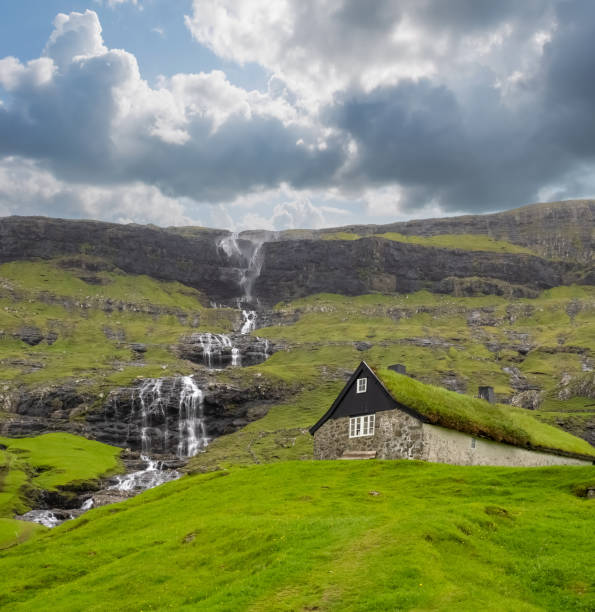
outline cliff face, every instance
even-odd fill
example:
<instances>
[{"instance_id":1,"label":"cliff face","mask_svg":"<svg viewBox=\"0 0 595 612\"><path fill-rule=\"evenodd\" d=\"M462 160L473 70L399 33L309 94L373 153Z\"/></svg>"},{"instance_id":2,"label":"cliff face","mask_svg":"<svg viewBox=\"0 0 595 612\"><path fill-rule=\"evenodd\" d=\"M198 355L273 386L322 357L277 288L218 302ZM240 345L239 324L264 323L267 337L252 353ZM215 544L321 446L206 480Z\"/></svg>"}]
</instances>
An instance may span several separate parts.
<instances>
[{"instance_id":1,"label":"cliff face","mask_svg":"<svg viewBox=\"0 0 595 612\"><path fill-rule=\"evenodd\" d=\"M406 235L429 236L448 234L465 234L484 235L497 240L503 240L532 249L542 257L569 259L585 263L592 261L595 236L593 230L595 219L595 200L572 200L563 202L535 204L500 213L481 215L471 215L443 218L416 220L385 225L362 225L343 227L341 231L367 235L394 232Z\"/></svg>"},{"instance_id":2,"label":"cliff face","mask_svg":"<svg viewBox=\"0 0 595 612\"><path fill-rule=\"evenodd\" d=\"M101 257L127 273L148 275L158 279L179 281L197 289L216 302L230 303L246 293L246 283L262 303L269 304L318 292L327 292L351 295L373 291L390 292L408 292L424 289L440 293L496 293L531 296L541 289L574 282L594 283L595 275L590 267L592 259L592 231L595 214L595 200L529 206L500 214L425 220L379 226L354 226L341 229L366 237L359 240L323 240L319 231L292 232L274 235L264 232L243 232L238 239L231 239L228 232L198 228L179 228L161 229L156 227L30 217L12 217L0 219L0 262L81 254ZM431 236L442 234L478 234L532 248L537 255L449 249L385 240L373 234L396 232L406 235Z\"/></svg>"},{"instance_id":3,"label":"cliff face","mask_svg":"<svg viewBox=\"0 0 595 612\"><path fill-rule=\"evenodd\" d=\"M474 282L480 293L517 292L528 297L540 290L574 281L579 275L578 269L568 262L550 261L533 255L448 250L394 242L372 237L354 241L295 241L288 243L273 242L264 245L264 264L254 289L258 296L274 296L275 301L291 299L321 292L355 295L376 291L408 293L424 289L437 293L455 293L457 286L465 293L464 287Z\"/></svg>"},{"instance_id":4,"label":"cliff face","mask_svg":"<svg viewBox=\"0 0 595 612\"><path fill-rule=\"evenodd\" d=\"M113 224L93 221L66 220L40 217L9 217L0 219L0 263L35 258L46 259L59 256L84 254L104 258L125 272L133 274L145 274L161 280L175 280L220 298L232 297L237 292L223 270L227 262L217 247L217 237L226 234L215 230L200 230L189 235L185 235L150 226Z\"/></svg>"}]
</instances>

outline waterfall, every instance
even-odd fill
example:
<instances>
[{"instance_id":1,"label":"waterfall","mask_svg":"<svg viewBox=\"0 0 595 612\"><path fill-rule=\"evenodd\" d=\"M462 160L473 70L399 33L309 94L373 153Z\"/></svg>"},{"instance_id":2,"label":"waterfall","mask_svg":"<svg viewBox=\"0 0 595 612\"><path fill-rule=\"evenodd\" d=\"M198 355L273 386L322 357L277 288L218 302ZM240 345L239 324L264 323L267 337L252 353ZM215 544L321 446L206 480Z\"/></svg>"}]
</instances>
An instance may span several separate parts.
<instances>
[{"instance_id":1,"label":"waterfall","mask_svg":"<svg viewBox=\"0 0 595 612\"><path fill-rule=\"evenodd\" d=\"M177 453L179 457L191 457L206 447L209 441L206 435L206 431L203 408L203 394L189 375L182 378L183 386L180 393L179 408L179 441Z\"/></svg>"},{"instance_id":2,"label":"waterfall","mask_svg":"<svg viewBox=\"0 0 595 612\"><path fill-rule=\"evenodd\" d=\"M263 259L261 255L261 251L264 241L253 242L253 248L252 252L248 258L247 267L243 269L239 283L244 293L244 299L247 304L251 304L253 300L253 286L261 271L263 263Z\"/></svg>"},{"instance_id":3,"label":"waterfall","mask_svg":"<svg viewBox=\"0 0 595 612\"><path fill-rule=\"evenodd\" d=\"M246 334L251 332L255 330L256 326L256 320L257 316L256 311L252 310L248 311L246 310L242 310L242 315L244 319L244 322L241 328L241 334Z\"/></svg>"},{"instance_id":4,"label":"waterfall","mask_svg":"<svg viewBox=\"0 0 595 612\"><path fill-rule=\"evenodd\" d=\"M237 271L238 275L238 284L241 291L241 296L238 300L238 308L242 302L247 305L253 304L253 287L256 280L260 275L264 260L262 250L263 244L269 240L278 238L277 233L264 233L255 239L245 235L240 238L239 234L235 232L220 239L217 245L225 254Z\"/></svg>"},{"instance_id":5,"label":"waterfall","mask_svg":"<svg viewBox=\"0 0 595 612\"><path fill-rule=\"evenodd\" d=\"M226 254L228 258L230 258L235 255L242 258L242 254L239 247L238 240L239 237L237 232L232 232L231 234L219 240L218 245Z\"/></svg>"},{"instance_id":6,"label":"waterfall","mask_svg":"<svg viewBox=\"0 0 595 612\"><path fill-rule=\"evenodd\" d=\"M191 457L206 447L208 443L203 407L204 400L202 391L189 375L172 379L144 379L139 388L132 390L132 409L129 427L129 435L135 421L139 423L142 459L149 463L149 468L140 472L161 470L157 465L153 465L151 457L152 453L169 452L169 439L172 434L168 425L168 407L171 413L177 405L177 430L178 436L177 453L180 458ZM236 360L240 358L238 353ZM174 426L171 431L175 432Z\"/></svg>"},{"instance_id":7,"label":"waterfall","mask_svg":"<svg viewBox=\"0 0 595 612\"><path fill-rule=\"evenodd\" d=\"M239 348L235 347L233 348L232 349L232 366L241 366L241 354Z\"/></svg>"},{"instance_id":8,"label":"waterfall","mask_svg":"<svg viewBox=\"0 0 595 612\"><path fill-rule=\"evenodd\" d=\"M153 449L153 444L154 430L157 429L158 435L162 442L162 450L166 450L168 439L167 414L167 407L162 394L162 379L147 379L143 381L138 393L141 417L141 448L144 455L150 454ZM164 425L163 433L159 428L149 426L153 420L161 420L162 418ZM134 404L134 394L133 396L133 406Z\"/></svg>"},{"instance_id":9,"label":"waterfall","mask_svg":"<svg viewBox=\"0 0 595 612\"><path fill-rule=\"evenodd\" d=\"M128 474L115 476L116 483L108 487L109 490L128 492L138 492L152 488L169 481L179 478L181 475L177 470L165 469L160 461L154 460L147 456L143 455L141 457L147 464L145 468ZM91 505L86 508L83 505L83 509L88 509L93 506L93 498L90 498L86 503L91 501Z\"/></svg>"},{"instance_id":10,"label":"waterfall","mask_svg":"<svg viewBox=\"0 0 595 612\"><path fill-rule=\"evenodd\" d=\"M203 351L203 361L209 368L213 367L213 362L215 359L218 365L222 365L224 356L231 355L232 364L233 366L233 348L231 340L228 335L220 334L214 334L207 332L197 335Z\"/></svg>"}]
</instances>

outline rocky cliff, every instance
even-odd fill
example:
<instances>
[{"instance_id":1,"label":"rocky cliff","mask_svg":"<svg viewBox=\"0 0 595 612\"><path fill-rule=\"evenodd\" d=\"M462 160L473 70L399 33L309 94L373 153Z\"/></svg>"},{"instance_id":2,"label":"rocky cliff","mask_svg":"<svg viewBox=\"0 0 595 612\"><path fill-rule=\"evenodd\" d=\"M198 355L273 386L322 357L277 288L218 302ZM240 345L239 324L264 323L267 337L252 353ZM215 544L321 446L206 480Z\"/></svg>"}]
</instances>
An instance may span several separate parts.
<instances>
[{"instance_id":1,"label":"rocky cliff","mask_svg":"<svg viewBox=\"0 0 595 612\"><path fill-rule=\"evenodd\" d=\"M540 290L583 280L582 267L569 262L548 260L533 255L449 250L402 243L371 237L354 241L328 240L301 240L289 242L271 242L264 245L264 263L254 291L266 299L274 296L272 301L287 300L312 294L325 292L355 295L373 292L408 293L424 289L437 293L447 293L464 295L468 292L490 294L506 293L530 298Z\"/></svg>"},{"instance_id":2,"label":"rocky cliff","mask_svg":"<svg viewBox=\"0 0 595 612\"><path fill-rule=\"evenodd\" d=\"M242 283L249 282L260 300L268 304L317 292L343 293L349 295L370 292L407 292L422 289L444 293L504 293L528 296L540 289L576 282L594 283L595 276L590 265L592 258L592 229L595 216L595 200L530 206L498 214L415 221L379 226L353 226L339 229L364 237L359 240L322 240L323 232L243 232L233 243L235 251L223 242L230 232L199 228L166 228L32 217L11 217L0 219L0 262L83 254L100 257L130 274L145 274L159 279L179 281L201 291L212 301L229 303L246 293ZM482 250L441 249L430 246L388 240L375 236L387 232L397 232L404 235L431 236L446 234L475 234L529 247L535 251L534 255L523 253L495 253ZM252 271L248 278L245 272L258 255L259 276Z\"/></svg>"}]
</instances>

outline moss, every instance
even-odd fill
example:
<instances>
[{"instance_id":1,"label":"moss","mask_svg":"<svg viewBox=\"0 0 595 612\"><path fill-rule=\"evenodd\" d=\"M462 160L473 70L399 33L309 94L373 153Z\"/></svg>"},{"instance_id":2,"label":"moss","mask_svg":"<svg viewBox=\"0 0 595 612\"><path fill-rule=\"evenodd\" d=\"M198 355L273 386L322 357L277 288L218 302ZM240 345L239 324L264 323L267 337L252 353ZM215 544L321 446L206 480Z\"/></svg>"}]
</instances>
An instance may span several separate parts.
<instances>
[{"instance_id":1,"label":"moss","mask_svg":"<svg viewBox=\"0 0 595 612\"><path fill-rule=\"evenodd\" d=\"M501 240L496 240L484 235L466 234L448 234L425 237L421 236L405 235L393 232L374 235L377 237L399 242L440 248L476 251L483 251L511 253L536 254L530 249Z\"/></svg>"},{"instance_id":2,"label":"moss","mask_svg":"<svg viewBox=\"0 0 595 612\"><path fill-rule=\"evenodd\" d=\"M346 240L350 241L357 240L361 238L361 236L357 234L348 232L328 232L320 235L321 240Z\"/></svg>"},{"instance_id":3,"label":"moss","mask_svg":"<svg viewBox=\"0 0 595 612\"><path fill-rule=\"evenodd\" d=\"M540 422L535 419L525 410L506 405L488 403L482 400L463 395L425 384L387 369L378 369L377 374L395 399L425 417L432 423L474 435L487 437L496 441L534 448L544 448L595 457L595 449L589 443L563 431Z\"/></svg>"}]
</instances>

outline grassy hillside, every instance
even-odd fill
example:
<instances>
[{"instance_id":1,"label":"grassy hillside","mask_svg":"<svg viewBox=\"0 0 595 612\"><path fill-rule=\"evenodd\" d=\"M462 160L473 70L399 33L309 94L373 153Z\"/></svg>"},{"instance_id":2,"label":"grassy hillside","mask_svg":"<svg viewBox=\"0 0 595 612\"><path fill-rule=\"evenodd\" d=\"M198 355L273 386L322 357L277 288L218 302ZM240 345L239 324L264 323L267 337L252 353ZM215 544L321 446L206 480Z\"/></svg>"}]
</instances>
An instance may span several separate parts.
<instances>
[{"instance_id":1,"label":"grassy hillside","mask_svg":"<svg viewBox=\"0 0 595 612\"><path fill-rule=\"evenodd\" d=\"M591 610L595 604L595 563L590 535L595 528L594 502L577 496L594 477L590 468L523 469L443 466L410 462L287 462L183 478L119 505L97 509L0 555L0 570L4 578L0 606L13 610L103 610L107 608L122 610L174 609L181 610L382 610L413 609L518 611L559 610Z\"/></svg>"},{"instance_id":2,"label":"grassy hillside","mask_svg":"<svg viewBox=\"0 0 595 612\"><path fill-rule=\"evenodd\" d=\"M7 547L30 536L35 529L43 529L33 525L13 520L12 516L16 513L23 513L32 508L36 497L40 490L72 489L106 475L116 473L123 469L119 459L120 449L66 433L51 433L32 438L12 439L0 437L0 549Z\"/></svg>"},{"instance_id":3,"label":"grassy hillside","mask_svg":"<svg viewBox=\"0 0 595 612\"><path fill-rule=\"evenodd\" d=\"M306 431L326 410L351 371L363 359L378 367L403 362L415 379L474 396L479 385L494 385L499 400L515 399L521 405L539 407L534 413L549 423L581 435L595 424L595 387L592 382L574 384L594 367L595 325L595 288L578 286L549 290L536 299L515 299L502 296L458 297L420 292L408 295L373 294L354 297L323 294L276 305L275 324L255 332L287 347L259 366L219 372L217 379L233 384L282 383L296 392L281 403L268 405L269 415L238 433L216 441L188 467L192 470L239 462L248 463L311 457L311 440ZM0 400L13 389L40 388L63 382L85 388L86 410L101 407L102 397L115 386L131 384L136 378L190 373L202 368L178 358L173 347L181 336L196 331L227 332L241 324L238 310L210 308L201 294L180 284L161 282L147 277L127 275L100 259L82 255L49 261L23 262L0 265ZM44 339L32 347L19 338L23 328L36 327ZM140 355L131 350L135 343L143 343L147 350Z\"/></svg>"},{"instance_id":4,"label":"grassy hillside","mask_svg":"<svg viewBox=\"0 0 595 612\"><path fill-rule=\"evenodd\" d=\"M141 376L148 377L163 374L164 370L182 371L188 367L171 352L170 347L183 334L204 330L219 332L230 330L237 313L228 309L207 308L200 293L179 283L163 282L144 276L126 275L98 258L78 256L49 261L21 262L0 265L0 380L34 384L92 375L95 383L115 384ZM29 327L37 328L45 338L38 344L30 347L19 338L20 330ZM147 349L140 360L130 349L136 343L144 344Z\"/></svg>"}]
</instances>

